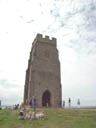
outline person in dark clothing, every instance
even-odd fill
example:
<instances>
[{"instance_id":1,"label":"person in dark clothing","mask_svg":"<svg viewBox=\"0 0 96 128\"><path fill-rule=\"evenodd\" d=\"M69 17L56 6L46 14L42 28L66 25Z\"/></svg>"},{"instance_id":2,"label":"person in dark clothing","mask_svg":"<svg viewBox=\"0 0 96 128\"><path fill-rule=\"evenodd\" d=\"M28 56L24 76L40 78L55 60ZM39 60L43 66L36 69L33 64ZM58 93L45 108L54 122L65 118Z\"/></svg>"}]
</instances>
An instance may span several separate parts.
<instances>
[{"instance_id":1,"label":"person in dark clothing","mask_svg":"<svg viewBox=\"0 0 96 128\"><path fill-rule=\"evenodd\" d=\"M71 99L70 97L68 101L69 107L71 107Z\"/></svg>"},{"instance_id":2,"label":"person in dark clothing","mask_svg":"<svg viewBox=\"0 0 96 128\"><path fill-rule=\"evenodd\" d=\"M77 102L78 107L80 108L80 99L78 99Z\"/></svg>"},{"instance_id":3,"label":"person in dark clothing","mask_svg":"<svg viewBox=\"0 0 96 128\"><path fill-rule=\"evenodd\" d=\"M1 104L1 99L0 102L0 111L2 109Z\"/></svg>"},{"instance_id":4,"label":"person in dark clothing","mask_svg":"<svg viewBox=\"0 0 96 128\"><path fill-rule=\"evenodd\" d=\"M30 107L32 107L32 98L29 103Z\"/></svg>"},{"instance_id":5,"label":"person in dark clothing","mask_svg":"<svg viewBox=\"0 0 96 128\"><path fill-rule=\"evenodd\" d=\"M65 101L63 99L63 108L65 108Z\"/></svg>"},{"instance_id":6,"label":"person in dark clothing","mask_svg":"<svg viewBox=\"0 0 96 128\"><path fill-rule=\"evenodd\" d=\"M20 120L24 120L24 112L21 110L19 113L19 118Z\"/></svg>"}]
</instances>

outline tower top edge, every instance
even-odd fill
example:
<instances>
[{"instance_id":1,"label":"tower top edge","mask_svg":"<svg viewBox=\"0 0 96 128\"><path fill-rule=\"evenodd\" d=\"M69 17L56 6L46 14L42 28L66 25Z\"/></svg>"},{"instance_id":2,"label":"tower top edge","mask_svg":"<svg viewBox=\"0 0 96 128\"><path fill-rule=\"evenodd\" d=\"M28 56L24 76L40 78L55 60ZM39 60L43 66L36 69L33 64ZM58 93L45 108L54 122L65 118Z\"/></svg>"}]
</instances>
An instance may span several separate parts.
<instances>
[{"instance_id":1,"label":"tower top edge","mask_svg":"<svg viewBox=\"0 0 96 128\"><path fill-rule=\"evenodd\" d=\"M45 36L44 38L43 35L38 33L36 36L36 39L35 37L34 42L38 42L36 41L41 42L45 42L50 43L54 45L56 45L57 39L53 37L51 38L53 39L48 38L50 37L46 35Z\"/></svg>"},{"instance_id":2,"label":"tower top edge","mask_svg":"<svg viewBox=\"0 0 96 128\"><path fill-rule=\"evenodd\" d=\"M52 41L52 40L56 41L56 38L54 37L53 36L51 40L49 37L50 36L45 35L45 37L43 37L43 35L38 33L36 36L36 39L39 39L37 40L42 39Z\"/></svg>"}]
</instances>

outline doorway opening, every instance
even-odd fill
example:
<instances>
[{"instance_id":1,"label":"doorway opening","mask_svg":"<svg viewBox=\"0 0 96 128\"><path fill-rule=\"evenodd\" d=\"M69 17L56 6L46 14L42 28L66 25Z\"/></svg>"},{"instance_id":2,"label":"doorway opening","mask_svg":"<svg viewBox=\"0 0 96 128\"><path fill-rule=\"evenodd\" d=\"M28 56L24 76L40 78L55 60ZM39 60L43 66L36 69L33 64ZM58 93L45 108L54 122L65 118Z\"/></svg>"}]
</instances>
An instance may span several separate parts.
<instances>
[{"instance_id":1,"label":"doorway opening","mask_svg":"<svg viewBox=\"0 0 96 128\"><path fill-rule=\"evenodd\" d=\"M48 90L44 92L42 98L42 106L45 107L50 107L51 105L51 95L49 91Z\"/></svg>"}]
</instances>

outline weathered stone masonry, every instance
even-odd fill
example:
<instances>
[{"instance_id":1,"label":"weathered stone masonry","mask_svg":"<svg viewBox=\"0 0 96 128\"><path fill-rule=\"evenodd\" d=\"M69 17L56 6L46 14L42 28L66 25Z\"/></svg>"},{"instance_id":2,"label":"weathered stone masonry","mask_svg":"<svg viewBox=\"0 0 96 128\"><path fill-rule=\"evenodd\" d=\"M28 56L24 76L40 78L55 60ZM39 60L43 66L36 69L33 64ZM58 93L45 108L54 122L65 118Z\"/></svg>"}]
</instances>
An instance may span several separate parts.
<instances>
[{"instance_id":1,"label":"weathered stone masonry","mask_svg":"<svg viewBox=\"0 0 96 128\"><path fill-rule=\"evenodd\" d=\"M25 103L27 99L29 101L34 96L36 97L37 101L37 107L47 107L45 106L52 107L60 107L61 99L61 83L60 68L60 64L58 56L58 51L56 47L56 38L52 38L52 40L50 40L48 36L44 36L46 37L44 39L41 34L37 34L36 38L35 39L32 44L32 48L30 53L30 57L28 63L28 68L26 71L26 77L24 91L24 103Z\"/></svg>"}]
</instances>

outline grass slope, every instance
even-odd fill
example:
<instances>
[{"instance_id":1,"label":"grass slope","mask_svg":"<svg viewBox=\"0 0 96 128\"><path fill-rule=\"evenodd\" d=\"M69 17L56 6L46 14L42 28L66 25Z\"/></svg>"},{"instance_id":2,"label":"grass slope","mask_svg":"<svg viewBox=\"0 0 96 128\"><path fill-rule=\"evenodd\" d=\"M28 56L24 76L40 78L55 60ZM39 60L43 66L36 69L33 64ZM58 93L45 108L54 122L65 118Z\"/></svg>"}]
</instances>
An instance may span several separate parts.
<instances>
[{"instance_id":1,"label":"grass slope","mask_svg":"<svg viewBox=\"0 0 96 128\"><path fill-rule=\"evenodd\" d=\"M96 111L95 109L91 110L93 109L83 109L73 110L69 109L71 110L57 109L44 109L45 117L37 120L18 120L18 110L0 110L0 128L96 128ZM36 110L39 111L41 110Z\"/></svg>"}]
</instances>

